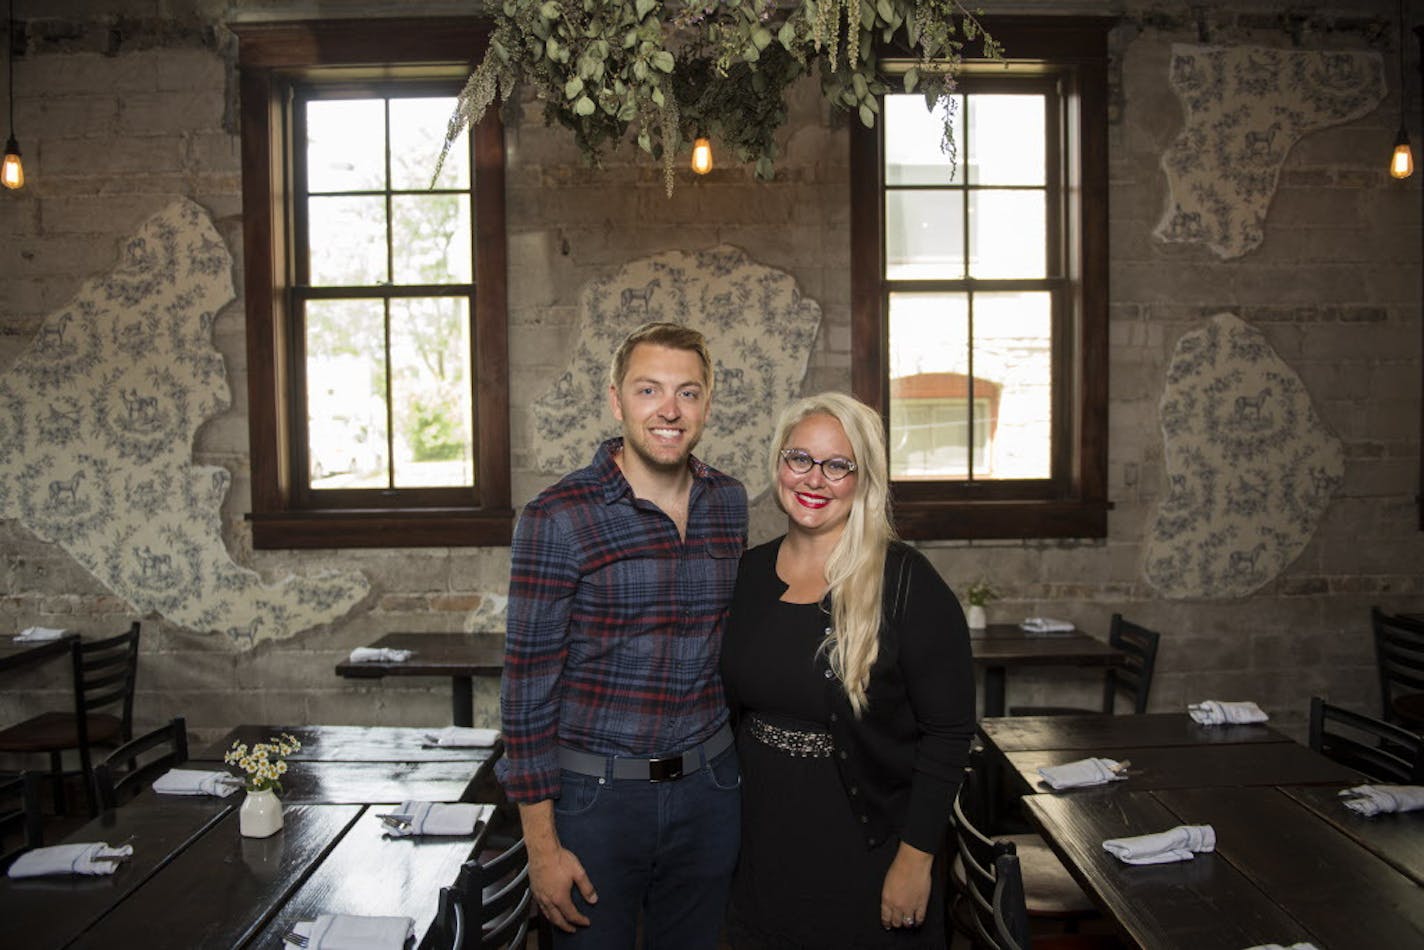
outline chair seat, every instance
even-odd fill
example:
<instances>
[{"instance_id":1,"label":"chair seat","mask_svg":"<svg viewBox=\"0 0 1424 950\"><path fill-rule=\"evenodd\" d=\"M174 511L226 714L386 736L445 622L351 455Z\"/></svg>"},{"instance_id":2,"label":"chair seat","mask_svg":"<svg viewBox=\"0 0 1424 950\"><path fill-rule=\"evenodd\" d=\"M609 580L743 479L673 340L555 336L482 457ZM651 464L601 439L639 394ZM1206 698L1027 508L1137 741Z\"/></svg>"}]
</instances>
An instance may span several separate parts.
<instances>
[{"instance_id":1,"label":"chair seat","mask_svg":"<svg viewBox=\"0 0 1424 950\"><path fill-rule=\"evenodd\" d=\"M1028 910L1031 917L1073 918L1097 916L1097 908L1041 837L1035 834L1006 835L1014 845L1019 858Z\"/></svg>"},{"instance_id":2,"label":"chair seat","mask_svg":"<svg viewBox=\"0 0 1424 950\"><path fill-rule=\"evenodd\" d=\"M77 716L70 712L46 712L0 731L0 752L21 753L44 753L77 748L79 744ZM105 714L96 714L88 717L87 726L90 744L114 744L121 735L122 723L118 717Z\"/></svg>"}]
</instances>

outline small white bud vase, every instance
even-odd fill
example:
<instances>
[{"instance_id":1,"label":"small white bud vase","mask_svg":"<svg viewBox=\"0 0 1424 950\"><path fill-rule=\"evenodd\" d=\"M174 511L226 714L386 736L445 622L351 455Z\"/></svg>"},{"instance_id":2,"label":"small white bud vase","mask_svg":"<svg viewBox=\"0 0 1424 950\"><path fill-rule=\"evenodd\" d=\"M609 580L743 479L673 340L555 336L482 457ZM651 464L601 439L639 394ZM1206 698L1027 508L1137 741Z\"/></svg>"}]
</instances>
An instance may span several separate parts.
<instances>
[{"instance_id":1,"label":"small white bud vase","mask_svg":"<svg viewBox=\"0 0 1424 950\"><path fill-rule=\"evenodd\" d=\"M967 608L966 615L967 627L972 630L984 630L988 624L984 607L979 605L971 605Z\"/></svg>"},{"instance_id":2,"label":"small white bud vase","mask_svg":"<svg viewBox=\"0 0 1424 950\"><path fill-rule=\"evenodd\" d=\"M248 791L239 811L239 829L242 836L257 838L269 837L284 827L282 804L271 788L258 791Z\"/></svg>"}]
</instances>

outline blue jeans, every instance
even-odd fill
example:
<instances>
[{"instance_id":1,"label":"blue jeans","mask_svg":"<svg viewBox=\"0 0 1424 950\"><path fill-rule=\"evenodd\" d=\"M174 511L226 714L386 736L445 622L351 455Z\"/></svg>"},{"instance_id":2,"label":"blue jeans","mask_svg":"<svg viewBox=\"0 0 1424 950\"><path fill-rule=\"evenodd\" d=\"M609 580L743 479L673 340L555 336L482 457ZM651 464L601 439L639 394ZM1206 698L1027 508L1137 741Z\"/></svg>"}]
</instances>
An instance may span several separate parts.
<instances>
[{"instance_id":1,"label":"blue jeans","mask_svg":"<svg viewBox=\"0 0 1424 950\"><path fill-rule=\"evenodd\" d=\"M562 793L553 806L560 843L579 858L599 898L592 906L574 888L574 903L592 922L571 935L554 929L554 946L590 950L631 950L636 944L640 910L643 915L644 950L715 950L722 925L739 846L740 775L734 747L728 749L696 771L669 782L615 780L562 771Z\"/></svg>"}]
</instances>

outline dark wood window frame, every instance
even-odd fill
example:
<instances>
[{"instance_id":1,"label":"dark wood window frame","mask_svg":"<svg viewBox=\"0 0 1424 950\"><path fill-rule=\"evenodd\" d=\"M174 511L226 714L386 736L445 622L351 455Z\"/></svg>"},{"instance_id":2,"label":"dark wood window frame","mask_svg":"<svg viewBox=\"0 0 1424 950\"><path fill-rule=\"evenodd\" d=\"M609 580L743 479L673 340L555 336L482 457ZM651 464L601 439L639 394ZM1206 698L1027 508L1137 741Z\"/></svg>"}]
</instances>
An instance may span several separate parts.
<instances>
[{"instance_id":1,"label":"dark wood window frame","mask_svg":"<svg viewBox=\"0 0 1424 950\"><path fill-rule=\"evenodd\" d=\"M253 542L256 549L507 545L512 535L513 511L510 502L506 272L503 133L497 110L490 110L472 134L475 183L476 253L473 322L476 489L464 503L422 503L419 491L392 499L391 504L359 507L317 507L306 499L292 433L300 430L294 380L289 248L294 227L286 193L290 173L289 130L285 91L293 80L315 77L349 79L464 77L478 60L488 41L488 24L476 18L435 17L370 20L293 21L231 24L239 39L246 312Z\"/></svg>"},{"instance_id":2,"label":"dark wood window frame","mask_svg":"<svg viewBox=\"0 0 1424 950\"><path fill-rule=\"evenodd\" d=\"M1056 118L1063 137L1060 205L1050 213L1063 215L1063 245L1049 271L1063 276L1062 313L1056 313L1054 411L1068 416L1055 431L1053 478L1023 485L952 481L893 483L896 529L909 539L1098 538L1107 535L1108 293L1108 187L1107 34L1116 20L1096 17L1024 17L984 20L989 32L1003 44L1010 69L1017 74L1051 77L1057 83L1063 108ZM855 123L851 138L852 270L852 384L854 393L889 418L888 302L891 282L884 280L883 122L872 130ZM1004 63L976 63L966 55L968 71L1003 75Z\"/></svg>"}]
</instances>

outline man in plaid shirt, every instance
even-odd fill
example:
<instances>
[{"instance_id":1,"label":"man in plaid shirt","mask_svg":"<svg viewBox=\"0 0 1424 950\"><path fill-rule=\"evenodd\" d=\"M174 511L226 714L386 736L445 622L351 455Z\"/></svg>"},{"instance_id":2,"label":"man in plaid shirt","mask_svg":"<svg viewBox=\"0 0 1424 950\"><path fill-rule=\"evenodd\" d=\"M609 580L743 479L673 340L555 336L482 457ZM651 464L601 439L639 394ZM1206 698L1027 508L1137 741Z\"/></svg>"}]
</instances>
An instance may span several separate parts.
<instances>
[{"instance_id":1,"label":"man in plaid shirt","mask_svg":"<svg viewBox=\"0 0 1424 950\"><path fill-rule=\"evenodd\" d=\"M501 705L506 752L496 771L509 797L519 805L529 857L532 890L561 947L633 948L642 911L645 948L715 948L737 853L740 781L718 667L725 618L747 532L746 491L740 483L691 456L705 425L713 384L712 364L702 334L678 324L653 322L634 331L616 351L610 375L609 402L623 434L600 445L591 464L548 488L526 506L514 532Z\"/></svg>"}]
</instances>

